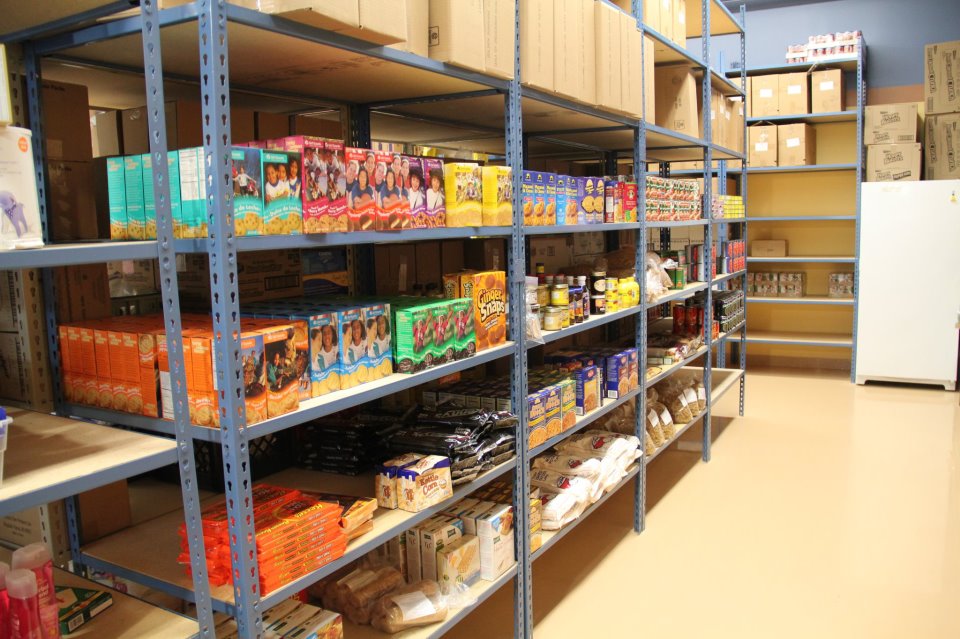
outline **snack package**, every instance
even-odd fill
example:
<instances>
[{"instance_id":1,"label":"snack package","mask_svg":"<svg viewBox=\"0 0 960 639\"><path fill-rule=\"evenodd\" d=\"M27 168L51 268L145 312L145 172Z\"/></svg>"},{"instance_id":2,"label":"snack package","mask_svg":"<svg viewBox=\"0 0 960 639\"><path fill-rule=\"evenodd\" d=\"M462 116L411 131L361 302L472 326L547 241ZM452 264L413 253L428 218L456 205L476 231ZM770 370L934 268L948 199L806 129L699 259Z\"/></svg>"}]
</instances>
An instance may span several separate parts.
<instances>
[{"instance_id":1,"label":"snack package","mask_svg":"<svg viewBox=\"0 0 960 639\"><path fill-rule=\"evenodd\" d=\"M480 541L477 536L467 535L457 539L436 552L437 578L442 590L448 594L454 592L457 586L463 585L468 586L473 585L481 576L482 566L480 546Z\"/></svg>"},{"instance_id":2,"label":"snack package","mask_svg":"<svg viewBox=\"0 0 960 639\"><path fill-rule=\"evenodd\" d=\"M391 312L389 304L370 304L363 306L363 314L366 330L368 343L367 350L367 382L389 376L393 373L393 355L391 321Z\"/></svg>"},{"instance_id":3,"label":"snack package","mask_svg":"<svg viewBox=\"0 0 960 639\"><path fill-rule=\"evenodd\" d=\"M245 147L233 147L231 151L234 221L235 232L236 236L259 235L264 234L263 217L263 196L262 189L263 185L260 149Z\"/></svg>"},{"instance_id":4,"label":"snack package","mask_svg":"<svg viewBox=\"0 0 960 639\"><path fill-rule=\"evenodd\" d=\"M483 195L482 222L483 226L508 226L512 224L513 209L512 204L512 169L508 166L483 166L482 171L482 191Z\"/></svg>"},{"instance_id":5,"label":"snack package","mask_svg":"<svg viewBox=\"0 0 960 639\"><path fill-rule=\"evenodd\" d=\"M398 473L397 487L399 495L398 504L401 509L411 512L418 512L450 497L453 493L449 458L437 455L430 455L410 465L400 469Z\"/></svg>"},{"instance_id":6,"label":"snack package","mask_svg":"<svg viewBox=\"0 0 960 639\"><path fill-rule=\"evenodd\" d=\"M436 158L422 158L423 171L426 181L426 202L425 215L426 227L430 228L447 226L446 193L444 189L445 183L444 175L445 167L442 161Z\"/></svg>"},{"instance_id":7,"label":"snack package","mask_svg":"<svg viewBox=\"0 0 960 639\"><path fill-rule=\"evenodd\" d=\"M458 360L468 358L476 353L476 337L474 316L472 312L472 299L460 297L452 300L450 304L453 315L454 335L454 359Z\"/></svg>"},{"instance_id":8,"label":"snack package","mask_svg":"<svg viewBox=\"0 0 960 639\"><path fill-rule=\"evenodd\" d=\"M375 478L375 491L378 505L383 508L398 509L398 494L397 477L400 469L421 459L425 456L417 453L408 453L383 462L378 468Z\"/></svg>"},{"instance_id":9,"label":"snack package","mask_svg":"<svg viewBox=\"0 0 960 639\"><path fill-rule=\"evenodd\" d=\"M341 581L338 599L341 604L341 612L353 623L364 625L370 624L374 616L374 612L380 598L385 594L403 585L403 577L396 569L389 567L374 571L361 571Z\"/></svg>"},{"instance_id":10,"label":"snack package","mask_svg":"<svg viewBox=\"0 0 960 639\"><path fill-rule=\"evenodd\" d=\"M368 359L367 348L366 328L364 323L362 309L358 307L335 308L340 331L340 354L341 368L340 383L341 389L352 388L368 380L367 363Z\"/></svg>"},{"instance_id":11,"label":"snack package","mask_svg":"<svg viewBox=\"0 0 960 639\"><path fill-rule=\"evenodd\" d=\"M373 178L376 167L376 155L372 150L348 147L345 148L346 176L345 186L347 202L348 218L348 231L366 231L375 230L377 217L377 204L376 193L373 186Z\"/></svg>"},{"instance_id":12,"label":"snack package","mask_svg":"<svg viewBox=\"0 0 960 639\"><path fill-rule=\"evenodd\" d=\"M471 279L473 284L472 295L462 291L462 297L470 296L473 300L476 340L477 350L484 350L502 344L506 341L506 326L507 304L506 279L505 271L487 271L471 275Z\"/></svg>"},{"instance_id":13,"label":"snack package","mask_svg":"<svg viewBox=\"0 0 960 639\"><path fill-rule=\"evenodd\" d=\"M268 235L294 235L302 233L302 182L299 169L300 161L299 154L285 151L261 151L262 166L264 207L263 220L264 233Z\"/></svg>"},{"instance_id":14,"label":"snack package","mask_svg":"<svg viewBox=\"0 0 960 639\"><path fill-rule=\"evenodd\" d=\"M338 329L336 312L317 312L308 314L308 320L310 344L310 368L311 396L315 397L340 390L340 381L342 373L339 344L340 335Z\"/></svg>"},{"instance_id":15,"label":"snack package","mask_svg":"<svg viewBox=\"0 0 960 639\"><path fill-rule=\"evenodd\" d=\"M431 624L444 620L448 611L438 583L431 581L421 581L398 589L392 593L383 597L378 601L371 614L371 626L385 633L396 633L409 628Z\"/></svg>"},{"instance_id":16,"label":"snack package","mask_svg":"<svg viewBox=\"0 0 960 639\"><path fill-rule=\"evenodd\" d=\"M409 211L409 228L424 228L428 226L426 213L427 203L426 194L428 181L425 175L424 164L420 157L408 156L402 156L401 165L401 171L403 179L403 196L406 200Z\"/></svg>"},{"instance_id":17,"label":"snack package","mask_svg":"<svg viewBox=\"0 0 960 639\"><path fill-rule=\"evenodd\" d=\"M482 222L482 174L478 164L466 162L444 163L445 188L447 193L446 212L446 226L453 227L480 226Z\"/></svg>"},{"instance_id":18,"label":"snack package","mask_svg":"<svg viewBox=\"0 0 960 639\"><path fill-rule=\"evenodd\" d=\"M299 406L299 396L300 376L297 369L297 352L294 326L287 324L262 329L267 391L267 417L274 417L297 410Z\"/></svg>"}]
</instances>

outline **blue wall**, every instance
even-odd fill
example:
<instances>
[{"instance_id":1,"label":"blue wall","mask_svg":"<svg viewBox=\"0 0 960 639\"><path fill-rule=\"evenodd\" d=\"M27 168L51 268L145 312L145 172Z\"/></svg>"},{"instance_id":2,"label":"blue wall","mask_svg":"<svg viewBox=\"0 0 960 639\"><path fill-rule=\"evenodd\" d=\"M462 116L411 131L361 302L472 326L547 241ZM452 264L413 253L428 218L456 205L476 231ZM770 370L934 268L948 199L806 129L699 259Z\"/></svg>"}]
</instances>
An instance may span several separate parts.
<instances>
[{"instance_id":1,"label":"blue wall","mask_svg":"<svg viewBox=\"0 0 960 639\"><path fill-rule=\"evenodd\" d=\"M767 0L746 0L747 47L746 56L748 67L784 64L787 45L806 42L808 36L831 32L861 30L867 45L867 87L872 88L921 84L923 80L923 48L925 44L960 39L960 0L842 0L778 2ZM716 38L718 48L724 52L724 69L730 68L732 60L739 59L739 41L729 37ZM738 16L739 4L730 1L727 5ZM691 48L699 52L699 42L690 41Z\"/></svg>"}]
</instances>

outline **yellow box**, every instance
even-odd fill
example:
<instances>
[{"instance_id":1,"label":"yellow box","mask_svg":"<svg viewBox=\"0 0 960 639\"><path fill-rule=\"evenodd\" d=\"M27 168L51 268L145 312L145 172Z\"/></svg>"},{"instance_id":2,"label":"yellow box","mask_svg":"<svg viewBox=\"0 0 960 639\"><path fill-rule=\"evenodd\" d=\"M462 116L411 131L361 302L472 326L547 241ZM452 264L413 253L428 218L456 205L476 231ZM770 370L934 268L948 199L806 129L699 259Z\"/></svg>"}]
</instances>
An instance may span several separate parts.
<instances>
[{"instance_id":1,"label":"yellow box","mask_svg":"<svg viewBox=\"0 0 960 639\"><path fill-rule=\"evenodd\" d=\"M510 167L504 166L483 166L482 171L482 225L487 226L507 226L512 224L512 171Z\"/></svg>"},{"instance_id":2,"label":"yellow box","mask_svg":"<svg viewBox=\"0 0 960 639\"><path fill-rule=\"evenodd\" d=\"M444 173L446 197L446 227L457 227L480 226L482 222L482 180L480 166L476 163L455 163L444 163Z\"/></svg>"}]
</instances>

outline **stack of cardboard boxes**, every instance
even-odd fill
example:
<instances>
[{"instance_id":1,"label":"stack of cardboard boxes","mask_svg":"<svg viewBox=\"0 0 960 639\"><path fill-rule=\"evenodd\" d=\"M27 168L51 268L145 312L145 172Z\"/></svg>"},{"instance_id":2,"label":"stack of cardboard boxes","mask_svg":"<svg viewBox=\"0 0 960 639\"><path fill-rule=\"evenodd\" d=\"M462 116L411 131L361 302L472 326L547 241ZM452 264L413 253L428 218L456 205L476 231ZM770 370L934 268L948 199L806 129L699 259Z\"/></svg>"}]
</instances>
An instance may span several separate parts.
<instances>
[{"instance_id":1,"label":"stack of cardboard boxes","mask_svg":"<svg viewBox=\"0 0 960 639\"><path fill-rule=\"evenodd\" d=\"M866 106L865 110L864 133L864 143L867 147L867 182L894 181L916 181L920 179L920 171L922 151L918 136L921 129L922 106L917 103Z\"/></svg>"},{"instance_id":2,"label":"stack of cardboard boxes","mask_svg":"<svg viewBox=\"0 0 960 639\"><path fill-rule=\"evenodd\" d=\"M925 68L924 89L926 113L926 130L925 179L951 179L960 178L960 88L960 41L954 41L925 46Z\"/></svg>"},{"instance_id":3,"label":"stack of cardboard boxes","mask_svg":"<svg viewBox=\"0 0 960 639\"><path fill-rule=\"evenodd\" d=\"M801 116L809 114L831 113L845 110L843 74L838 68L808 73L795 73L759 76L748 78L749 113L754 118L781 116ZM816 132L813 126L801 123L778 125L756 125L749 128L749 162L752 167L801 166L816 164Z\"/></svg>"}]
</instances>

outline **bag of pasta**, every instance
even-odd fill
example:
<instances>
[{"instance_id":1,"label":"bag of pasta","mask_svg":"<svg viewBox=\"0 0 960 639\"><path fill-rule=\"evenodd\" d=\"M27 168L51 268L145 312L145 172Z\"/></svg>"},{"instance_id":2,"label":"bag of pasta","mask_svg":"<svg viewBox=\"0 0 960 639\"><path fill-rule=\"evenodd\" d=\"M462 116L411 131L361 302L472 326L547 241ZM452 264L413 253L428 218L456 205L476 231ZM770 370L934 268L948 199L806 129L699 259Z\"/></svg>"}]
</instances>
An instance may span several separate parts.
<instances>
[{"instance_id":1,"label":"bag of pasta","mask_svg":"<svg viewBox=\"0 0 960 639\"><path fill-rule=\"evenodd\" d=\"M695 394L698 408L698 412L703 412L706 408L707 404L705 387L700 379L694 379L691 384L691 388Z\"/></svg>"},{"instance_id":2,"label":"bag of pasta","mask_svg":"<svg viewBox=\"0 0 960 639\"><path fill-rule=\"evenodd\" d=\"M648 457L652 455L656 452L657 448L649 432L647 431L644 438L645 453Z\"/></svg>"},{"instance_id":3,"label":"bag of pasta","mask_svg":"<svg viewBox=\"0 0 960 639\"><path fill-rule=\"evenodd\" d=\"M696 414L695 401L695 394L694 397L694 406L690 407L690 400L685 396L684 392L685 388L681 380L671 378L657 385L657 390L663 404L667 407L673 418L674 424L686 424L693 420Z\"/></svg>"},{"instance_id":4,"label":"bag of pasta","mask_svg":"<svg viewBox=\"0 0 960 639\"><path fill-rule=\"evenodd\" d=\"M669 440L675 436L676 432L676 428L672 417L669 411L665 405L657 400L648 404L648 409L655 412L659 418L661 430L665 439Z\"/></svg>"},{"instance_id":5,"label":"bag of pasta","mask_svg":"<svg viewBox=\"0 0 960 639\"><path fill-rule=\"evenodd\" d=\"M424 580L410 585L401 587L380 598L373 608L371 616L371 626L383 632L392 634L410 628L432 624L444 620L448 612L448 608L437 581Z\"/></svg>"},{"instance_id":6,"label":"bag of pasta","mask_svg":"<svg viewBox=\"0 0 960 639\"><path fill-rule=\"evenodd\" d=\"M654 447L658 448L666 442L659 418L656 412L649 409L646 416L646 433L652 441Z\"/></svg>"}]
</instances>

